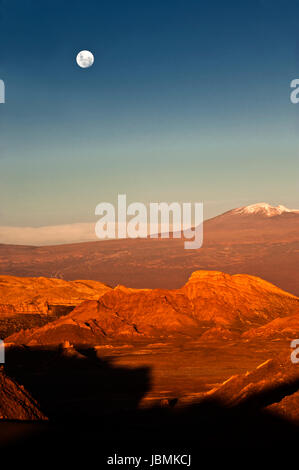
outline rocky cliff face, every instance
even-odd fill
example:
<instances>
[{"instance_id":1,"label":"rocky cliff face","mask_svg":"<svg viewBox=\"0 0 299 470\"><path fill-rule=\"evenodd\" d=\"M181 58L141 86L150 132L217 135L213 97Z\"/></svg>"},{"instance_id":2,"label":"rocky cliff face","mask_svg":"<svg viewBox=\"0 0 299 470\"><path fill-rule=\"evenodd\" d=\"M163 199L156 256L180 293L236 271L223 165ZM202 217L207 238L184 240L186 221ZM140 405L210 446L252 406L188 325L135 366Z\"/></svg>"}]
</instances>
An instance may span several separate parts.
<instances>
[{"instance_id":1,"label":"rocky cliff face","mask_svg":"<svg viewBox=\"0 0 299 470\"><path fill-rule=\"evenodd\" d=\"M48 314L53 306L74 306L78 305L85 300L97 299L106 292L110 290L109 287L100 282L92 281L78 281L68 282L60 279L36 278L22 278L10 276L0 276L0 317L16 315L17 314Z\"/></svg>"},{"instance_id":2,"label":"rocky cliff face","mask_svg":"<svg viewBox=\"0 0 299 470\"><path fill-rule=\"evenodd\" d=\"M38 403L34 400L30 394L26 391L24 387L6 375L3 369L0 369L0 387L1 391L0 398L0 420L44 420L48 418L40 411Z\"/></svg>"},{"instance_id":3,"label":"rocky cliff face","mask_svg":"<svg viewBox=\"0 0 299 470\"><path fill-rule=\"evenodd\" d=\"M225 337L225 331L239 334L251 328L266 324L276 318L294 315L299 312L299 299L267 282L255 277L244 275L231 276L220 272L206 271L199 271L192 274L189 280L180 290L143 290L131 289L120 286L108 291L97 300L85 301L69 314L41 328L13 335L7 338L8 342L31 344L56 344L67 340L75 344L96 344L110 338L125 337L166 337L178 335L199 336L205 334L217 335L220 330L221 337Z\"/></svg>"},{"instance_id":4,"label":"rocky cliff face","mask_svg":"<svg viewBox=\"0 0 299 470\"><path fill-rule=\"evenodd\" d=\"M286 316L295 312L299 312L299 303L298 298L257 277L246 275L231 275L216 271L196 271L191 276L187 283L181 290L188 298L192 302L194 315L198 320L214 322L216 326L226 326L247 329L250 327L264 324L275 318Z\"/></svg>"}]
</instances>

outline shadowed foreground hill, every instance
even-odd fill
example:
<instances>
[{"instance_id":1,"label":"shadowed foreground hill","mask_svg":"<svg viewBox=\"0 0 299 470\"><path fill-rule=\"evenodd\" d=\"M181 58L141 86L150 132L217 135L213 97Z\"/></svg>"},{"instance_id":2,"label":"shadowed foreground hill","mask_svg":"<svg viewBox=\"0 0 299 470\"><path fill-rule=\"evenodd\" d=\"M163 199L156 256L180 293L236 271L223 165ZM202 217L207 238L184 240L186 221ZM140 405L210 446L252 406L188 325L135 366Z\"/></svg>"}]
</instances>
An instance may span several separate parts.
<instances>
[{"instance_id":1,"label":"shadowed foreground hill","mask_svg":"<svg viewBox=\"0 0 299 470\"><path fill-rule=\"evenodd\" d=\"M126 451L123 455L135 455L128 446L138 442L138 453L141 445L146 443L147 456L162 445L168 445L171 453L179 453L184 445L193 453L198 450L201 457L212 450L245 448L249 449L260 448L268 453L270 448L288 449L295 444L298 438L298 408L299 368L290 362L285 356L266 361L250 372L234 376L207 392L187 396L148 408L140 408L140 402L151 386L149 369L142 368L120 369L90 354L90 349L71 356L59 355L54 350L20 349L8 351L8 371L34 395L49 418L51 425L38 426L32 436L21 429L23 436L15 435L8 448L42 448L57 451L59 444L67 449L69 458L71 449L82 449L84 454L95 449L100 460L99 449L105 449L106 455L120 450L122 444Z\"/></svg>"},{"instance_id":2,"label":"shadowed foreground hill","mask_svg":"<svg viewBox=\"0 0 299 470\"><path fill-rule=\"evenodd\" d=\"M188 281L181 289L173 290L137 290L119 286L103 295L98 300L86 301L74 309L71 313L40 328L21 332L12 335L5 341L18 344L37 345L58 344L68 340L73 344L96 344L120 338L139 339L150 337L170 337L179 335L198 336L211 332L216 337L225 333L238 334L251 328L261 326L277 318L293 315L299 312L299 299L292 295L261 279L246 275L230 275L215 271L198 271L193 273Z\"/></svg>"},{"instance_id":3,"label":"shadowed foreground hill","mask_svg":"<svg viewBox=\"0 0 299 470\"><path fill-rule=\"evenodd\" d=\"M20 385L14 380L8 377L2 367L0 370L0 388L1 392L0 399L0 420L43 420L47 419L44 414L40 411L38 403L33 398L25 389L22 385Z\"/></svg>"}]
</instances>

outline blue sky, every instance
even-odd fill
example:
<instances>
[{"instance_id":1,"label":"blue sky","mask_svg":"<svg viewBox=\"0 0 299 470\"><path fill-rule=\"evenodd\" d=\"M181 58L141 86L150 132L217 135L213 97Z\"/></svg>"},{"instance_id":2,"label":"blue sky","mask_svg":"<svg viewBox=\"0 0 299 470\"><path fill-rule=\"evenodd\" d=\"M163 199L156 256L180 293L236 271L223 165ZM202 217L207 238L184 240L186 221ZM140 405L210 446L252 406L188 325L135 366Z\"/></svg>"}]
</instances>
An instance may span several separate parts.
<instances>
[{"instance_id":1,"label":"blue sky","mask_svg":"<svg viewBox=\"0 0 299 470\"><path fill-rule=\"evenodd\" d=\"M101 201L115 202L119 193L126 193L129 201L205 201L205 216L212 216L231 208L263 201L299 208L298 179L298 119L299 107L290 103L290 80L299 77L299 2L294 0L215 1L211 2L187 0L115 1L25 1L7 0L0 2L0 77L6 83L6 103L0 107L0 225L34 226L93 221L95 206ZM95 55L94 67L80 70L75 61L76 54L83 49L90 49Z\"/></svg>"}]
</instances>

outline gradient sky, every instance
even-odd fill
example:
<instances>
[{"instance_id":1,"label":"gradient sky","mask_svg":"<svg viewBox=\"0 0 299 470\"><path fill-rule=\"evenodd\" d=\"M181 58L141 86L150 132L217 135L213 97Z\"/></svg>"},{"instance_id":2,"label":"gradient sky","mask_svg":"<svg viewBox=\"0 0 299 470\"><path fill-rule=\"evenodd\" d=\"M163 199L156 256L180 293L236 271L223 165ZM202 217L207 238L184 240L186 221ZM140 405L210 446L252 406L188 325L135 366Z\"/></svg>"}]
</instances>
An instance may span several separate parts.
<instances>
[{"instance_id":1,"label":"gradient sky","mask_svg":"<svg viewBox=\"0 0 299 470\"><path fill-rule=\"evenodd\" d=\"M118 193L126 193L129 201L205 201L205 216L212 216L231 208L263 201L299 208L298 153L298 125L299 107L290 103L290 81L299 76L299 0L206 1L195 0L41 1L25 1L7 0L0 2L0 77L6 83L6 103L0 105L0 225L33 226L93 221L95 206L102 201L115 202ZM95 55L95 65L89 69L80 69L75 63L76 54L83 49L90 49Z\"/></svg>"}]
</instances>

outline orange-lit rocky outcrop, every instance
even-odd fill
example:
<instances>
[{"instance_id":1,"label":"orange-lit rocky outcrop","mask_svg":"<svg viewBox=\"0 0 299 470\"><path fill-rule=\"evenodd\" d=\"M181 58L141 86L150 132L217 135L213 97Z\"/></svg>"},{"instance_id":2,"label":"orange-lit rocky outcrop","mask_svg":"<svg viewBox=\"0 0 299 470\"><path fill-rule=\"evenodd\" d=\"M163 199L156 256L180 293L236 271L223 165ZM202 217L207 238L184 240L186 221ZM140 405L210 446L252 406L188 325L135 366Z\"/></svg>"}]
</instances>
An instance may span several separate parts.
<instances>
[{"instance_id":1,"label":"orange-lit rocky outcrop","mask_svg":"<svg viewBox=\"0 0 299 470\"><path fill-rule=\"evenodd\" d=\"M9 337L6 341L27 344L56 344L67 340L75 344L93 344L121 337L137 338L148 337L169 337L177 335L199 336L210 331L217 336L219 330L223 338L223 329L236 334L243 333L251 328L261 326L277 318L293 315L299 312L299 299L269 283L253 276L241 275L232 276L216 271L198 271L193 273L188 281L181 289L172 290L154 289L137 290L120 286L108 291L97 300L87 300L77 307L70 313L41 328L20 332Z\"/></svg>"},{"instance_id":2,"label":"orange-lit rocky outcrop","mask_svg":"<svg viewBox=\"0 0 299 470\"><path fill-rule=\"evenodd\" d=\"M25 314L30 313L47 314L52 306L58 305L61 306L75 306L86 300L98 299L104 293L111 289L101 282L93 281L65 281L61 279L38 277L39 278L6 276L0 276L0 314L3 318L4 315Z\"/></svg>"}]
</instances>

